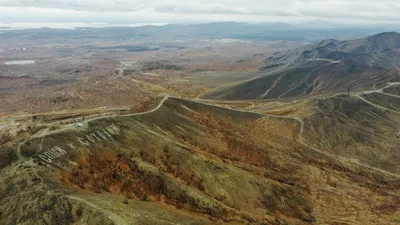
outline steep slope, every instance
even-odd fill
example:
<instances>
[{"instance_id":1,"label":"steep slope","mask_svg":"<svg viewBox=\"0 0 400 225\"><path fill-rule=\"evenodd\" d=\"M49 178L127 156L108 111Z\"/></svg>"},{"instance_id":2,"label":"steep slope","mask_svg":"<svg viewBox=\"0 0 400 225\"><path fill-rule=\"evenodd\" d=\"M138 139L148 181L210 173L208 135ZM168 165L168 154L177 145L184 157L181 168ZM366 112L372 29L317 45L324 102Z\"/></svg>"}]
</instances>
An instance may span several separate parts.
<instances>
[{"instance_id":1,"label":"steep slope","mask_svg":"<svg viewBox=\"0 0 400 225\"><path fill-rule=\"evenodd\" d=\"M398 65L400 53L395 50L400 48L400 34L395 32L389 32L387 33L383 33L360 39L343 41L333 40L332 39L326 40L290 51L285 55L277 56L266 59L266 64L277 63L281 64L284 63L297 63L312 59L327 59L345 61L349 60L355 62L365 65L383 66L378 61L373 60L378 56ZM384 67L389 69L390 67Z\"/></svg>"},{"instance_id":2,"label":"steep slope","mask_svg":"<svg viewBox=\"0 0 400 225\"><path fill-rule=\"evenodd\" d=\"M333 97L315 101L315 106L319 112L304 120L304 132L303 136L310 145L329 153L350 159L353 159L358 162L396 174L400 174L400 168L398 167L400 160L400 139L396 136L400 128L400 113L399 109L400 99L393 99L395 97L374 93L366 95L340 95Z\"/></svg>"},{"instance_id":3,"label":"steep slope","mask_svg":"<svg viewBox=\"0 0 400 225\"><path fill-rule=\"evenodd\" d=\"M384 83L400 81L400 52L395 50L400 47L400 34L396 33L383 33L362 39L347 41L327 40L288 52L283 55L275 55L265 60L266 64L264 68L281 67L282 69L276 72L264 76L260 76L233 86L223 87L202 96L202 98L225 100L296 97L327 93L341 93L346 92L349 88L352 90L365 90L375 87L381 88Z\"/></svg>"},{"instance_id":4,"label":"steep slope","mask_svg":"<svg viewBox=\"0 0 400 225\"><path fill-rule=\"evenodd\" d=\"M359 54L360 53L366 53L379 52L384 51L388 49L396 49L400 48L400 34L395 32L386 32L363 38L354 40L340 41L331 39L322 41L311 48L316 48L325 49L328 51L336 51Z\"/></svg>"},{"instance_id":5,"label":"steep slope","mask_svg":"<svg viewBox=\"0 0 400 225\"><path fill-rule=\"evenodd\" d=\"M400 72L385 69L380 67L366 66L348 62L334 62L319 60L315 61L310 61L290 69L267 76L251 80L235 86L223 88L205 95L201 98L209 99L232 100L267 99L272 99L292 97L303 97L311 95L335 93L344 93L348 91L358 91L372 89L378 89L386 86L386 82L394 82L400 80Z\"/></svg>"},{"instance_id":6,"label":"steep slope","mask_svg":"<svg viewBox=\"0 0 400 225\"><path fill-rule=\"evenodd\" d=\"M1 146L1 159L12 159L2 163L0 197L1 223L36 224L56 223L61 224L81 223L98 224L162 224L179 222L186 224L309 224L333 223L396 224L396 215L399 211L398 197L399 191L398 140L393 135L400 119L396 113L378 108L355 96L345 97L338 96L311 102L310 116L298 117L266 115L227 109L175 98L167 99L159 109L137 115L108 117L87 121L83 127L70 126L41 128L36 134L28 136L22 134L12 141ZM362 147L369 145L381 154L377 154L373 151L353 151L354 146ZM340 130L331 130L331 122L336 120ZM349 140L342 140L346 133L350 133ZM342 195L343 200L333 200ZM385 164L389 158L394 161ZM328 132L337 132L337 136Z\"/></svg>"},{"instance_id":7,"label":"steep slope","mask_svg":"<svg viewBox=\"0 0 400 225\"><path fill-rule=\"evenodd\" d=\"M282 143L272 146L264 142L257 142L241 131L236 131L235 127L260 119L262 115L233 111L170 98L157 112L141 115L100 119L89 122L87 129L78 129L74 128L59 132L34 136L18 148L22 158L33 158L35 162L42 166L35 166L41 175L45 176L44 181L38 180L37 185L57 187L58 192L63 192L62 186L70 186L64 204L71 205L70 199L86 202L88 207L97 212L96 207L102 208L98 214L115 215L111 220L117 224L119 219L125 222L140 223L147 213L145 207L154 213L151 224L163 224L165 219L162 207L167 207L168 215L175 215L175 221L183 221L188 217L192 223L234 222L243 223L271 223L274 219L274 213L279 212L287 218L281 220L293 223L303 223L313 220L309 211L310 207L306 192L300 188L275 181L279 176L283 176L291 182L296 181L299 177L288 174L290 165L276 165L269 154L283 148ZM109 204L121 205L123 197L130 199L125 211L130 211L132 207L140 207L143 214L132 220L129 215L114 208L103 208L108 205L103 201L110 191L114 197ZM1 210L8 216L2 222L7 222L11 219L27 223L44 222L41 218L19 217L18 209L18 205L9 206ZM293 146L300 145L293 142L296 125L293 121L286 124ZM77 221L82 218L70 218L59 217L62 223ZM4 200L19 198L19 194L15 193ZM36 195L33 188L27 190L22 188L18 189ZM264 178L264 174L272 174L270 179ZM275 192L279 192L280 198L273 197ZM283 169L272 172L275 167ZM6 168L15 168L15 163ZM3 171L8 174L7 169Z\"/></svg>"},{"instance_id":8,"label":"steep slope","mask_svg":"<svg viewBox=\"0 0 400 225\"><path fill-rule=\"evenodd\" d=\"M396 49L400 48L400 34L395 32L385 32L387 33L382 33L375 35L362 39L346 42L342 42L339 51L342 51L356 53L365 53L378 52L383 51L389 49Z\"/></svg>"}]
</instances>

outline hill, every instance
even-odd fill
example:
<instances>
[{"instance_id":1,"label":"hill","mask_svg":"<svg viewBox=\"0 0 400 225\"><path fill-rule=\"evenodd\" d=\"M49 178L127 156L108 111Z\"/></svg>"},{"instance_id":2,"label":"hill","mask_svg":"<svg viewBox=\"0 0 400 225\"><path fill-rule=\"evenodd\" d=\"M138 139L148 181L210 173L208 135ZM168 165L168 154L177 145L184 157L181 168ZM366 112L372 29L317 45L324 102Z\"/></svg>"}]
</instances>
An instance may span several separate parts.
<instances>
[{"instance_id":1,"label":"hill","mask_svg":"<svg viewBox=\"0 0 400 225\"><path fill-rule=\"evenodd\" d=\"M400 34L395 32L385 32L387 33L382 33L365 38L353 41L340 43L341 45L338 51L342 51L356 53L363 53L380 52L389 49L400 49Z\"/></svg>"},{"instance_id":2,"label":"hill","mask_svg":"<svg viewBox=\"0 0 400 225\"><path fill-rule=\"evenodd\" d=\"M265 76L262 68L260 75L254 78L237 84L218 88L202 96L202 98L228 100L243 99L247 99L296 97L328 93L341 93L345 92L349 89L358 91L362 90L382 88L387 82L395 82L400 80L400 52L396 50L400 47L400 34L396 33L384 33L361 39L347 41L327 40L278 55L272 56L265 60L266 66L263 68L279 68L275 71L269 72Z\"/></svg>"},{"instance_id":3,"label":"hill","mask_svg":"<svg viewBox=\"0 0 400 225\"><path fill-rule=\"evenodd\" d=\"M386 33L382 33L360 39L343 41L334 40L332 39L324 40L318 43L309 45L292 51L289 51L288 54L276 57L271 57L266 60L266 63L292 63L290 64L300 63L312 59L327 59L339 61L352 61L364 65L380 66L385 68L393 68L391 64L398 65L398 58L400 54L397 50L400 48L400 34L395 32L388 32ZM386 66L383 66L383 62L388 62L393 63Z\"/></svg>"},{"instance_id":4,"label":"hill","mask_svg":"<svg viewBox=\"0 0 400 225\"><path fill-rule=\"evenodd\" d=\"M386 105L374 106L395 95L379 94L374 92L358 95L311 99L306 104L307 115L302 116L253 113L219 107L176 98L166 100L159 109L134 115L105 117L86 121L82 126L48 124L21 133L14 139L2 142L1 148L0 207L2 213L0 223L39 224L53 223L62 224L81 223L104 224L164 224L179 221L188 224L317 224L338 222L372 224L377 223L396 224L396 213L399 209L399 154L397 133L400 119L398 112L388 109ZM396 84L382 90L392 92ZM363 212L355 215L347 210ZM367 146L372 151L363 151Z\"/></svg>"}]
</instances>

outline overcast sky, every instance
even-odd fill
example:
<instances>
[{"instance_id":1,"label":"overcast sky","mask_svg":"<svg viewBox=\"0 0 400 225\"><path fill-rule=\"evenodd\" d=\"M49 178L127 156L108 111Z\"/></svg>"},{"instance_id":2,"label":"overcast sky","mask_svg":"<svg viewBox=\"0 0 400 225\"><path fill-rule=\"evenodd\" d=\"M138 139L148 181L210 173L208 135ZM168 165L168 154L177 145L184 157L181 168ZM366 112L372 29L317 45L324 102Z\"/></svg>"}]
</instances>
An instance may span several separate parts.
<instances>
[{"instance_id":1,"label":"overcast sky","mask_svg":"<svg viewBox=\"0 0 400 225\"><path fill-rule=\"evenodd\" d=\"M284 22L295 23L316 20L323 20L338 23L362 24L377 23L400 24L400 0L394 0L203 0L199 1L183 0L60 0L56 1L50 0L0 0L0 25L12 23L17 24L40 23L47 24L51 22L83 24L83 23L100 24L153 24L176 23L192 23L222 21L253 22Z\"/></svg>"}]
</instances>

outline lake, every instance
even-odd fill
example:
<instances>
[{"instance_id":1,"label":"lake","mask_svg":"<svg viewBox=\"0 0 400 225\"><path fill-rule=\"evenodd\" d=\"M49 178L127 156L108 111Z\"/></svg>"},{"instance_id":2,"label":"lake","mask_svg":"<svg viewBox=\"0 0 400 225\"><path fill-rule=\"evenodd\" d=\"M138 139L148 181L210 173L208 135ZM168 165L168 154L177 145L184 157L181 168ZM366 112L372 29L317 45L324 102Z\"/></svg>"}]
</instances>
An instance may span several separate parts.
<instances>
[{"instance_id":1,"label":"lake","mask_svg":"<svg viewBox=\"0 0 400 225\"><path fill-rule=\"evenodd\" d=\"M33 64L36 62L33 60L15 60L13 61L9 61L5 62L5 65L24 65L29 64Z\"/></svg>"}]
</instances>

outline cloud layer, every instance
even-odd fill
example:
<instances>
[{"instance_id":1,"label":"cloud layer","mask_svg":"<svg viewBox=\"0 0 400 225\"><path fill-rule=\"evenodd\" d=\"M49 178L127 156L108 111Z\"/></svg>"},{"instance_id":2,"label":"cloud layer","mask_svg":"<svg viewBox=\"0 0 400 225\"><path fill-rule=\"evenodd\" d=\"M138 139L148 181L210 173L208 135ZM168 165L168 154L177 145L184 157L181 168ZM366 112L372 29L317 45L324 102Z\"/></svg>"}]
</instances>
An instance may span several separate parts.
<instances>
[{"instance_id":1,"label":"cloud layer","mask_svg":"<svg viewBox=\"0 0 400 225\"><path fill-rule=\"evenodd\" d=\"M46 22L90 22L113 23L171 23L194 22L227 21L260 22L294 22L319 19L345 23L400 23L400 1L396 0L295 0L207 0L198 1L170 0L63 0L59 1L49 0L0 0L0 22L33 22L37 21Z\"/></svg>"}]
</instances>

